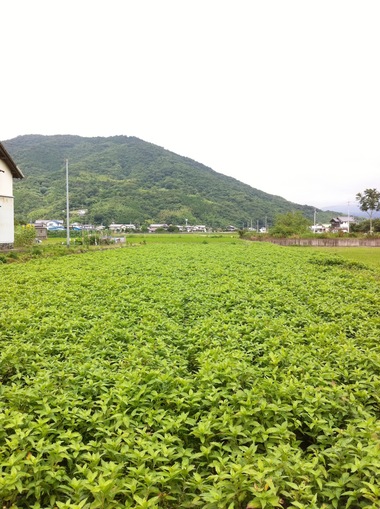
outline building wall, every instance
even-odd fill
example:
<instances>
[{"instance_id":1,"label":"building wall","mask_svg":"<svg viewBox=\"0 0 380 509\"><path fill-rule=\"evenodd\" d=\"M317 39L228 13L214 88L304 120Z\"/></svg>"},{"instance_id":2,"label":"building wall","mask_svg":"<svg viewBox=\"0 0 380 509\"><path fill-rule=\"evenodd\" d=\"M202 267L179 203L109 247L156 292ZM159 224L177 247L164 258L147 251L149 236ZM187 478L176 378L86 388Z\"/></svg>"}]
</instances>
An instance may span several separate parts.
<instances>
[{"instance_id":1,"label":"building wall","mask_svg":"<svg viewBox=\"0 0 380 509\"><path fill-rule=\"evenodd\" d=\"M13 180L11 172L1 159L0 161L0 170L4 171L0 173L0 244L12 244L14 241L14 210L13 187Z\"/></svg>"}]
</instances>

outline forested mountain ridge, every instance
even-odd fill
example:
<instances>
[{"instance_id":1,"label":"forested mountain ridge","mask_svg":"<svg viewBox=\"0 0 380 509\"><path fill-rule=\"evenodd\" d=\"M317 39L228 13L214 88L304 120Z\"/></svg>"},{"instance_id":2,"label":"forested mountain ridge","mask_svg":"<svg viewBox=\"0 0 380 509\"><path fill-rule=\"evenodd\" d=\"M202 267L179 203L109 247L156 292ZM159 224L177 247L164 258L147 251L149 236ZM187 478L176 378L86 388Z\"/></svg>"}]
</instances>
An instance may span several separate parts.
<instances>
[{"instance_id":1,"label":"forested mountain ridge","mask_svg":"<svg viewBox=\"0 0 380 509\"><path fill-rule=\"evenodd\" d=\"M276 214L299 210L312 220L315 207L296 204L254 188L235 179L221 174L195 161L134 137L122 136L88 138L70 135L45 136L41 135L25 135L3 142L6 148L25 175L25 179L14 183L15 219L31 221L42 218L63 218L66 205L65 158L69 158L69 191L71 212L82 208L87 210L85 221L99 224L159 222L184 224L186 218L190 224L204 224L215 227L222 227L231 224L241 227L252 221L254 226L258 223L263 226L265 219L271 225ZM75 211L71 217L75 221Z\"/></svg>"}]
</instances>

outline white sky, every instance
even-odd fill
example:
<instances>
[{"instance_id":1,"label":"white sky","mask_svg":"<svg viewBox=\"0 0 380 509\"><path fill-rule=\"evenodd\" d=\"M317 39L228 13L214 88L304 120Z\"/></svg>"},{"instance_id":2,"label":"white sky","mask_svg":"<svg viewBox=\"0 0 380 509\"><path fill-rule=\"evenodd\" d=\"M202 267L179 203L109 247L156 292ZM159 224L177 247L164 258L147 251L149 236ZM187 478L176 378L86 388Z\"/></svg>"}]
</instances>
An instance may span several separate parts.
<instances>
[{"instance_id":1,"label":"white sky","mask_svg":"<svg viewBox=\"0 0 380 509\"><path fill-rule=\"evenodd\" d=\"M15 0L3 0L1 7L2 60L0 141L26 134L73 134L83 136L135 136L196 160L223 174L232 176L254 187L298 203L321 206L355 202L355 194L369 187L380 188L380 2L375 0Z\"/></svg>"}]
</instances>

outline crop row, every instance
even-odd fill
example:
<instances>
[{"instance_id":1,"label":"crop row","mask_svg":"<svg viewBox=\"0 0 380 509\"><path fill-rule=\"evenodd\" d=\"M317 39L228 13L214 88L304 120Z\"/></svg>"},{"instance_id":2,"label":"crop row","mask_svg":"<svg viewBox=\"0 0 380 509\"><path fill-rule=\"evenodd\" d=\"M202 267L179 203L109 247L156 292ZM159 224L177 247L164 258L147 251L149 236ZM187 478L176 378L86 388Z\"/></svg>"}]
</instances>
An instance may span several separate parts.
<instances>
[{"instance_id":1,"label":"crop row","mask_svg":"<svg viewBox=\"0 0 380 509\"><path fill-rule=\"evenodd\" d=\"M190 508L221 509L289 507L296 508L377 508L380 504L378 477L380 469L379 378L380 370L378 273L363 266L321 253L230 240L231 242L145 244L138 247L1 266L0 373L0 498L4 508Z\"/></svg>"}]
</instances>

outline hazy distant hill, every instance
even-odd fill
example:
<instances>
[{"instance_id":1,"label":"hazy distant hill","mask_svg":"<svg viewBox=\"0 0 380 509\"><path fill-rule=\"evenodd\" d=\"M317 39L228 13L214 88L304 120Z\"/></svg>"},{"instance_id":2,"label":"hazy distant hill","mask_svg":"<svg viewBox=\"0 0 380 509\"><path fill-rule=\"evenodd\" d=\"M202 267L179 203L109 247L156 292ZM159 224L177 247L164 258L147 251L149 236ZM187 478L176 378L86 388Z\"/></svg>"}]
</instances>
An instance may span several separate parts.
<instances>
[{"instance_id":1,"label":"hazy distant hill","mask_svg":"<svg viewBox=\"0 0 380 509\"><path fill-rule=\"evenodd\" d=\"M223 227L230 224L241 227L250 223L264 225L265 219L271 225L276 214L299 210L312 220L315 207L296 204L246 185L233 178L225 176L195 161L134 137L123 136L86 138L68 135L45 136L39 135L24 135L3 143L25 175L26 179L15 183L15 218L31 221L41 218L63 218L66 205L65 158L69 158L69 184L70 210L86 209L85 222L108 224L114 221L124 223L164 222L183 225L186 218L190 224L204 224L215 227ZM328 220L332 214L319 212L317 221Z\"/></svg>"},{"instance_id":2,"label":"hazy distant hill","mask_svg":"<svg viewBox=\"0 0 380 509\"><path fill-rule=\"evenodd\" d=\"M336 205L329 207L325 207L321 209L324 211L332 211L330 210L338 211L342 211L336 215L347 216L349 211L350 216L354 216L360 218L364 218L368 219L368 214L360 209L357 205L357 202L353 203ZM373 215L374 218L380 218L380 212L374 212Z\"/></svg>"}]
</instances>

